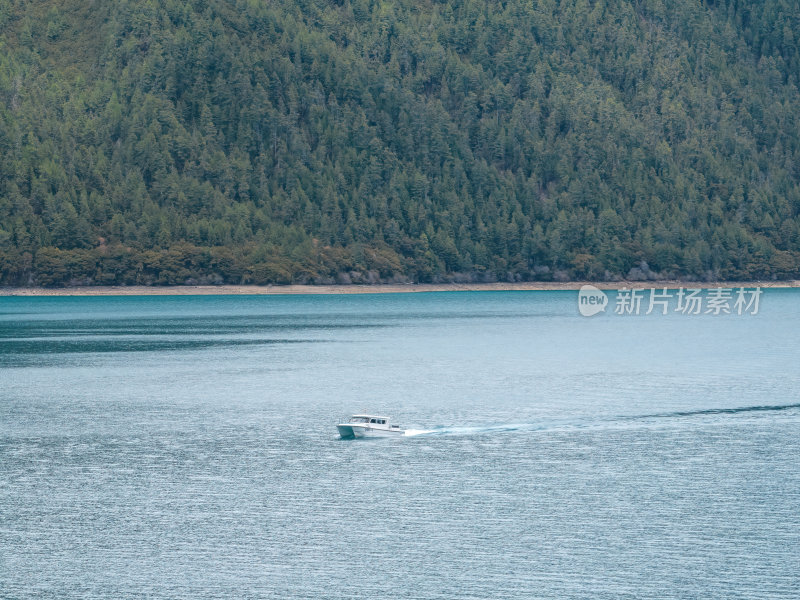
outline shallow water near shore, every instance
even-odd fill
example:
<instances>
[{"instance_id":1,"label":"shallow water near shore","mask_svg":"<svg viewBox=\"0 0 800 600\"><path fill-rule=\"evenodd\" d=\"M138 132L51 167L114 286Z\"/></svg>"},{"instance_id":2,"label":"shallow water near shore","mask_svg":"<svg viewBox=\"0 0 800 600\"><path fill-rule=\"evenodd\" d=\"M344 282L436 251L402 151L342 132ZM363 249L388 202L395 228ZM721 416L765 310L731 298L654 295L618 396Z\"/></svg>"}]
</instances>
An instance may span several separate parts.
<instances>
[{"instance_id":1,"label":"shallow water near shore","mask_svg":"<svg viewBox=\"0 0 800 600\"><path fill-rule=\"evenodd\" d=\"M796 598L800 587L800 370L800 289L768 289L756 315L578 315L576 291L457 292L383 295L114 297L0 297L0 597L485 598ZM413 434L397 439L340 441L334 423L363 409L390 415Z\"/></svg>"}]
</instances>

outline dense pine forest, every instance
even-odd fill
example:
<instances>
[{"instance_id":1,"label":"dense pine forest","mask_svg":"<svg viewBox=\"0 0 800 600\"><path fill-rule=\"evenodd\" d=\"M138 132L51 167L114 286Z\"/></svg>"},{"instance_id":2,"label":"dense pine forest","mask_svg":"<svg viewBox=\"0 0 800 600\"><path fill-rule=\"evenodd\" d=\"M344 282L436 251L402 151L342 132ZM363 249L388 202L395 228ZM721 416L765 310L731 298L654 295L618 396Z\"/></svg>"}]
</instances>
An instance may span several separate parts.
<instances>
[{"instance_id":1,"label":"dense pine forest","mask_svg":"<svg viewBox=\"0 0 800 600\"><path fill-rule=\"evenodd\" d=\"M791 0L0 0L0 284L11 285L455 281L684 278L711 279L800 278L800 2Z\"/></svg>"}]
</instances>

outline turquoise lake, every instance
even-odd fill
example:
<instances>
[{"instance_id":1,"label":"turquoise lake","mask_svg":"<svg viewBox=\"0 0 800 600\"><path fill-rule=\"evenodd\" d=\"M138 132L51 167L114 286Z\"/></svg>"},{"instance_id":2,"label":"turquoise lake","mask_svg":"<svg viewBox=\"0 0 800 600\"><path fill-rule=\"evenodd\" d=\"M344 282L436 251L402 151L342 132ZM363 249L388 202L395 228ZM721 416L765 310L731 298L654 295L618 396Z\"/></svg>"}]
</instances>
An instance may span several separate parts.
<instances>
[{"instance_id":1,"label":"turquoise lake","mask_svg":"<svg viewBox=\"0 0 800 600\"><path fill-rule=\"evenodd\" d=\"M0 597L7 598L743 598L800 598L800 290L765 289L757 314L661 314L580 316L577 292L463 292L343 295L130 297L0 297ZM387 415L420 434L396 439L340 441L334 424L362 409Z\"/></svg>"}]
</instances>

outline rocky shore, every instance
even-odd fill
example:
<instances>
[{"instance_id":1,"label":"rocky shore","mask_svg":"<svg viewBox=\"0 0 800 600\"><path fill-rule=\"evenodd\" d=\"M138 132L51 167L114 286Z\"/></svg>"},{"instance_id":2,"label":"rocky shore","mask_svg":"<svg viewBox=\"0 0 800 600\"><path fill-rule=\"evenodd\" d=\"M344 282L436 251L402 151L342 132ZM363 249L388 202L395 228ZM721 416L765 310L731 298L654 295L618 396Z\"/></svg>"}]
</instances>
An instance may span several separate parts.
<instances>
[{"instance_id":1,"label":"rocky shore","mask_svg":"<svg viewBox=\"0 0 800 600\"><path fill-rule=\"evenodd\" d=\"M234 285L156 286L95 286L52 288L0 288L0 296L103 296L126 295L256 295L402 293L468 291L516 291L579 290L583 285L590 284L602 289L610 290L622 288L648 289L653 288L696 288L737 287L788 288L800 287L800 280L731 282L696 282L668 280L664 281L575 282L534 282L498 283L394 284L354 285L270 285L266 286Z\"/></svg>"}]
</instances>

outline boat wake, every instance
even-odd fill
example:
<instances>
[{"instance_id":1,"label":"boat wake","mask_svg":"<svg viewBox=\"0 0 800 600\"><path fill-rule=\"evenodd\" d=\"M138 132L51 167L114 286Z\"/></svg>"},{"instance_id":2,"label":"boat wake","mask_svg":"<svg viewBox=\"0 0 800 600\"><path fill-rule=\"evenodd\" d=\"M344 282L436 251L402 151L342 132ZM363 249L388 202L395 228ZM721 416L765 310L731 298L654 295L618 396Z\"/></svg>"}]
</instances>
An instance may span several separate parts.
<instances>
[{"instance_id":1,"label":"boat wake","mask_svg":"<svg viewBox=\"0 0 800 600\"><path fill-rule=\"evenodd\" d=\"M440 426L430 429L420 429L422 430L410 429L406 430L405 435L407 437L419 436L424 435L428 436L437 435L465 435L506 432L525 430L550 429L550 426L543 424L498 424L500 425L477 426L468 426L454 427Z\"/></svg>"},{"instance_id":2,"label":"boat wake","mask_svg":"<svg viewBox=\"0 0 800 600\"><path fill-rule=\"evenodd\" d=\"M640 418L666 418L685 417L709 415L722 414L733 414L753 412L761 412L778 411L796 409L800 408L800 403L795 404L781 405L759 405L744 407L707 409L691 411L681 411L666 413L658 413Z\"/></svg>"},{"instance_id":3,"label":"boat wake","mask_svg":"<svg viewBox=\"0 0 800 600\"><path fill-rule=\"evenodd\" d=\"M409 429L405 431L405 437L432 436L463 436L521 431L547 431L608 428L655 424L668 420L719 415L735 415L746 413L787 411L800 409L800 403L781 405L759 405L743 407L703 409L691 411L679 411L638 415L620 416L590 420L551 420L534 423L501 424L481 426L439 426L429 429Z\"/></svg>"}]
</instances>

